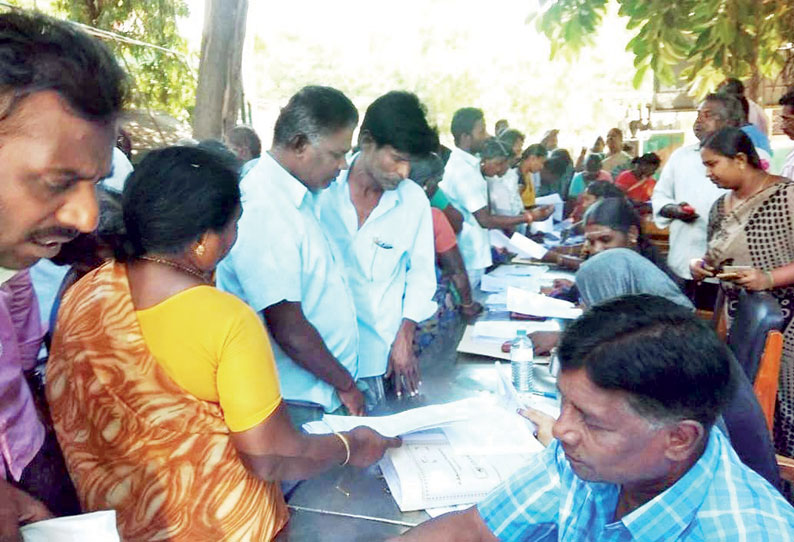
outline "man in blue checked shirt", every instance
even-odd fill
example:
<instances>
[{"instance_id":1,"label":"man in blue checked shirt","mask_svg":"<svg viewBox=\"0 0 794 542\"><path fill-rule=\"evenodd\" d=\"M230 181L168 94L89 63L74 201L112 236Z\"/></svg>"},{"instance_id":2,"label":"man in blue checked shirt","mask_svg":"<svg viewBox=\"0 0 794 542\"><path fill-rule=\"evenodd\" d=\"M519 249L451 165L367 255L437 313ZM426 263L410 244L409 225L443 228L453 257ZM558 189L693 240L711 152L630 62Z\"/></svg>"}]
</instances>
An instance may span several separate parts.
<instances>
[{"instance_id":1,"label":"man in blue checked shirt","mask_svg":"<svg viewBox=\"0 0 794 542\"><path fill-rule=\"evenodd\" d=\"M415 324L432 316L438 307L432 299L436 289L434 242L430 206L422 188L408 179L411 158L424 157L438 148L438 135L427 123L424 107L415 95L405 91L392 91L378 98L367 109L359 131L360 152L353 156L348 170L341 171L329 188L317 196L319 215L328 236L341 255L355 303L359 335L359 360L358 375L369 387L370 404L383 400L383 376L391 377L398 397L404 391L412 395L418 391L419 377L418 364L413 352Z\"/></svg>"},{"instance_id":2,"label":"man in blue checked shirt","mask_svg":"<svg viewBox=\"0 0 794 542\"><path fill-rule=\"evenodd\" d=\"M712 425L734 387L726 346L689 311L657 296L631 295L597 305L566 329L558 349L562 369L557 383L562 400L561 416L553 425L553 440L548 448L476 506L462 512L445 515L409 531L399 540L475 542L496 541L624 542L633 541L754 541L785 542L794 540L794 509L769 483L741 463L723 433Z\"/></svg>"}]
</instances>

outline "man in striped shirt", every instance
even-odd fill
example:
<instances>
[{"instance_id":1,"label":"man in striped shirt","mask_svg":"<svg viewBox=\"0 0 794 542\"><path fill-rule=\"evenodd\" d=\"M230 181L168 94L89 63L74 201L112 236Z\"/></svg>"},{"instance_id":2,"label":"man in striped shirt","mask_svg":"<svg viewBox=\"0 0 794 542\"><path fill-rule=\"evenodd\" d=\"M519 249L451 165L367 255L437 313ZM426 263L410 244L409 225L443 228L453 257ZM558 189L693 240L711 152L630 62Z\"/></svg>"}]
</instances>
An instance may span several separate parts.
<instances>
[{"instance_id":1,"label":"man in striped shirt","mask_svg":"<svg viewBox=\"0 0 794 542\"><path fill-rule=\"evenodd\" d=\"M741 463L724 434L712 425L734 387L726 348L711 330L689 312L662 298L648 295L624 296L595 307L567 328L559 347L561 371L557 384L562 398L562 413L552 428L554 439L547 449L475 507L438 518L407 532L401 540L474 542L511 541L706 541L794 541L794 508L766 481Z\"/></svg>"}]
</instances>

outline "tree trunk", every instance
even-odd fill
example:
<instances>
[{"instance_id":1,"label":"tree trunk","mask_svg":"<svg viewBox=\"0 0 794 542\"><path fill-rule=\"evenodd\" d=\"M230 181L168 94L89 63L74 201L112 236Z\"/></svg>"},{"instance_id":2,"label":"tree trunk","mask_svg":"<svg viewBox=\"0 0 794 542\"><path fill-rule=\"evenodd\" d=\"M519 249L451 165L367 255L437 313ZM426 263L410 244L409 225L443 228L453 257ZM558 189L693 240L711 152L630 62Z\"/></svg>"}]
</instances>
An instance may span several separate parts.
<instances>
[{"instance_id":1,"label":"tree trunk","mask_svg":"<svg viewBox=\"0 0 794 542\"><path fill-rule=\"evenodd\" d=\"M235 125L239 114L242 90L241 75L242 54L247 13L248 0L205 0L205 11L196 99L193 122L193 134L195 139L220 138Z\"/></svg>"}]
</instances>

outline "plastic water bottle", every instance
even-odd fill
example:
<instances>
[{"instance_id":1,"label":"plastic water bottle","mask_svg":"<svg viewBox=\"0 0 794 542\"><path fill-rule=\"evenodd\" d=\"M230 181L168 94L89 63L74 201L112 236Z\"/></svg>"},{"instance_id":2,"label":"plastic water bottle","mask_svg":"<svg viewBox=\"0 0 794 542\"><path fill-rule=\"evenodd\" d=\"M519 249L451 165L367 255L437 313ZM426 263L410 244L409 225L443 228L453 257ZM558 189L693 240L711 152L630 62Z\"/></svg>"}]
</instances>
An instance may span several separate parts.
<instances>
[{"instance_id":1,"label":"plastic water bottle","mask_svg":"<svg viewBox=\"0 0 794 542\"><path fill-rule=\"evenodd\" d=\"M534 347L532 341L527 335L526 330L517 330L517 337L511 342L510 354L512 377L513 384L518 392L529 392L533 389L534 381Z\"/></svg>"}]
</instances>

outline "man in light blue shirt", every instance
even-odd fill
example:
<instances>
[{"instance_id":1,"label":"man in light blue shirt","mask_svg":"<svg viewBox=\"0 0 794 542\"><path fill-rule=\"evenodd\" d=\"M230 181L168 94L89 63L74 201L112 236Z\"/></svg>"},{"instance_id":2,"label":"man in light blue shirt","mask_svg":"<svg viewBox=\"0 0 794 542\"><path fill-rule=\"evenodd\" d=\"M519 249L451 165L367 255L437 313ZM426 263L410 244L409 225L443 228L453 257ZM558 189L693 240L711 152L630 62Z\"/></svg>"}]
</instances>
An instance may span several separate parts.
<instances>
[{"instance_id":1,"label":"man in light blue shirt","mask_svg":"<svg viewBox=\"0 0 794 542\"><path fill-rule=\"evenodd\" d=\"M773 486L741 462L723 433L712 425L735 385L726 345L689 310L660 297L630 294L595 306L565 330L558 352L562 369L557 384L562 398L562 411L551 432L556 440L479 504L462 513L445 515L408 532L401 540L475 542L511 541L608 542L651 541L712 542L794 542L794 509Z\"/></svg>"},{"instance_id":2,"label":"man in light blue shirt","mask_svg":"<svg viewBox=\"0 0 794 542\"><path fill-rule=\"evenodd\" d=\"M489 137L485 129L484 113L479 109L465 106L454 113L450 128L456 144L446 165L444 175L439 185L455 208L462 213L464 220L462 229L458 236L459 245L469 279L472 288L476 288L480 283L484 270L492 264L488 229L507 229L522 224L531 224L534 219L543 220L553 212L553 207L540 207L516 216L501 216L490 213L488 203L487 184L481 172L479 158L474 154L481 150L484 143Z\"/></svg>"},{"instance_id":3,"label":"man in light blue shirt","mask_svg":"<svg viewBox=\"0 0 794 542\"><path fill-rule=\"evenodd\" d=\"M359 134L360 152L354 156L349 170L341 172L330 188L318 196L318 209L327 233L343 257L357 312L360 342L359 353L359 377L367 378L376 400L382 398L382 375L392 376L396 393L399 397L403 391L413 394L417 391L419 376L416 357L412 354L415 324L435 314L436 306L432 299L436 289L434 241L430 206L422 189L407 178L412 158L427 155L438 147L438 135L427 123L424 107L414 94L395 91L380 97L367 109Z\"/></svg>"},{"instance_id":4,"label":"man in light blue shirt","mask_svg":"<svg viewBox=\"0 0 794 542\"><path fill-rule=\"evenodd\" d=\"M351 146L352 133L358 121L358 113L349 99L337 90L327 87L310 86L299 91L281 111L274 129L273 147L242 180L243 210L237 242L218 268L217 286L242 298L262 315L272 338L282 395L290 408L294 423L315 419L344 405L350 414L364 414L364 397L355 384L358 373L358 335L354 303L339 263L315 215L314 195L327 187L347 164L345 157Z\"/></svg>"}]
</instances>

